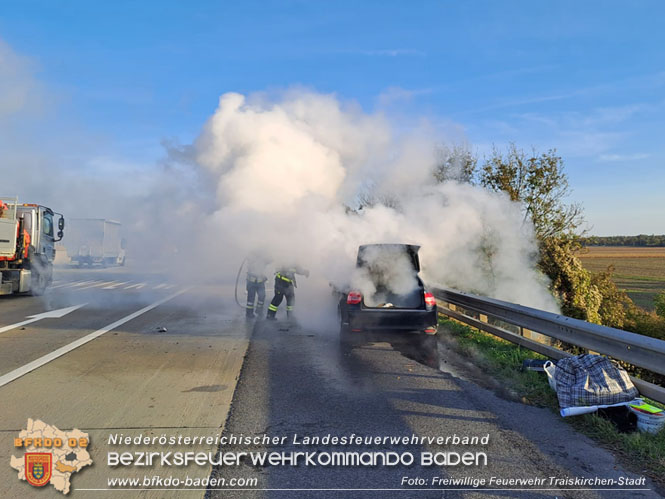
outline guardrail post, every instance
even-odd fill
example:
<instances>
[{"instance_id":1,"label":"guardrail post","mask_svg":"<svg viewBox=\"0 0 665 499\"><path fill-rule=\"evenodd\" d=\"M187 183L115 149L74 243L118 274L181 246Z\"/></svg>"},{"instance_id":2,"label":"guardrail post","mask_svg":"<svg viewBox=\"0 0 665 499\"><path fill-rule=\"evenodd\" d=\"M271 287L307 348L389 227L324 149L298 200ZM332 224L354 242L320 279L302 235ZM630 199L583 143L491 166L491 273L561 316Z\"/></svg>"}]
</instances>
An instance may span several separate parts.
<instances>
[{"instance_id":1,"label":"guardrail post","mask_svg":"<svg viewBox=\"0 0 665 499\"><path fill-rule=\"evenodd\" d=\"M536 332L526 328L520 326L520 335L524 337L543 344L547 345L551 345L552 341L550 337Z\"/></svg>"}]
</instances>

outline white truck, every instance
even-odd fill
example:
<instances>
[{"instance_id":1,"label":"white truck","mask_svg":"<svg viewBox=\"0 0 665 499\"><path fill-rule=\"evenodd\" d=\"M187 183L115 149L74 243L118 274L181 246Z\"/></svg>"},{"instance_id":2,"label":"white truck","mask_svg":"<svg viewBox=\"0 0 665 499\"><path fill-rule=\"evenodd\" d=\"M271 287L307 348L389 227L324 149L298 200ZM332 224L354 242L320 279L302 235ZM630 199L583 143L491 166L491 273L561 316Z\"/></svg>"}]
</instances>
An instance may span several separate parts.
<instances>
[{"instance_id":1,"label":"white truck","mask_svg":"<svg viewBox=\"0 0 665 499\"><path fill-rule=\"evenodd\" d=\"M55 255L55 243L63 238L64 217L47 207L36 204L20 204L17 197L12 198L0 197L0 295L16 293L28 293L40 296L52 282L53 262ZM57 235L54 226L54 217L59 215Z\"/></svg>"},{"instance_id":2,"label":"white truck","mask_svg":"<svg viewBox=\"0 0 665 499\"><path fill-rule=\"evenodd\" d=\"M68 224L68 233L65 241L65 247L71 263L80 266L87 264L91 266L96 264L101 266L118 265L125 265L125 241L121 236L121 224L117 221L95 218L71 218Z\"/></svg>"}]
</instances>

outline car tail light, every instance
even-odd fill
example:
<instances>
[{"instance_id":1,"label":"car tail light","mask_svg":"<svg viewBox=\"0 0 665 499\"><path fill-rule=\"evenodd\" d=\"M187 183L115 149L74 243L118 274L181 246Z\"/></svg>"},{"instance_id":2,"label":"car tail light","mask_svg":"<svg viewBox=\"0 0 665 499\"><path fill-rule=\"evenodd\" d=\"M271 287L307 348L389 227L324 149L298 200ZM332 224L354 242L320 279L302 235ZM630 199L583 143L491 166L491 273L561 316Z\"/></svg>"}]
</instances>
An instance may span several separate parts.
<instances>
[{"instance_id":1,"label":"car tail light","mask_svg":"<svg viewBox=\"0 0 665 499\"><path fill-rule=\"evenodd\" d=\"M352 291L348 293L347 300L347 304L359 304L362 300L362 295L360 292L356 291Z\"/></svg>"},{"instance_id":2,"label":"car tail light","mask_svg":"<svg viewBox=\"0 0 665 499\"><path fill-rule=\"evenodd\" d=\"M424 296L427 311L428 310L432 310L436 305L436 300L432 293L426 292L425 291Z\"/></svg>"}]
</instances>

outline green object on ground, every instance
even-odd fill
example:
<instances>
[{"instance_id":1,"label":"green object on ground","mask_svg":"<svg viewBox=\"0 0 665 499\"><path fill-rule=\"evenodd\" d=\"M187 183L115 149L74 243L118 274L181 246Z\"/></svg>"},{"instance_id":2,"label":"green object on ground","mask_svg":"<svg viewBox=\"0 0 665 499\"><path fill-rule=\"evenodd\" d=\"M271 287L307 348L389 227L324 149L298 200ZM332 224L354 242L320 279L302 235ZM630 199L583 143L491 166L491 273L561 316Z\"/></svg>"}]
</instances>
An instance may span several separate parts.
<instances>
[{"instance_id":1,"label":"green object on ground","mask_svg":"<svg viewBox=\"0 0 665 499\"><path fill-rule=\"evenodd\" d=\"M649 404L644 403L642 404L630 404L630 406L638 410L639 410L653 414L663 413L663 410L657 407L653 406Z\"/></svg>"}]
</instances>

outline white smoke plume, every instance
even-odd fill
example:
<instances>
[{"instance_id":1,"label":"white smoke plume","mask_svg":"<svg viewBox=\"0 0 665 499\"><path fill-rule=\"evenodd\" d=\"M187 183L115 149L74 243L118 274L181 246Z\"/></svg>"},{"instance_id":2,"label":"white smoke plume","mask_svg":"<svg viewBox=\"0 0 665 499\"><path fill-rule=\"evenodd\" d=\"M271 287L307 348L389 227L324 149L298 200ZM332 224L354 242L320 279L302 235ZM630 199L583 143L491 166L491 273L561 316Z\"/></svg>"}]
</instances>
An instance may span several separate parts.
<instances>
[{"instance_id":1,"label":"white smoke plume","mask_svg":"<svg viewBox=\"0 0 665 499\"><path fill-rule=\"evenodd\" d=\"M231 92L221 96L218 107L193 144L179 149L177 160L195 169L214 207L199 209L195 203L183 208L189 220L195 220L196 235L191 235L189 248L197 248L196 265L204 265L206 276L221 279L233 275L242 257L258 247L269 253L274 262L295 263L310 269L312 277L299 280L298 300L323 294L331 282L341 287L350 285L358 246L369 243L408 243L421 245L420 257L425 283L444 285L548 310L558 309L543 279L535 270L536 245L532 228L524 222L518 206L503 195L453 181L435 185L432 176L436 151L433 131L424 126L399 134L384 115L365 113L356 106L342 103L333 96L295 90L273 100L262 94L247 97ZM358 200L372 198L390 201L358 208Z\"/></svg>"},{"instance_id":2,"label":"white smoke plume","mask_svg":"<svg viewBox=\"0 0 665 499\"><path fill-rule=\"evenodd\" d=\"M225 94L193 144L168 147L168 156L154 168L110 161L100 170L100 162L65 164L66 153L84 145L66 141L65 151L58 149L59 136L37 148L34 130L43 106L43 89L34 76L29 63L0 42L0 114L0 143L4 150L2 195L19 195L23 201L43 203L70 217L110 218L122 221L127 232L129 259L145 266L159 264L166 273L187 282L233 282L241 261L253 250L263 250L275 262L296 263L311 270L310 278L298 278L297 309L301 316L322 309L317 300L330 297L330 282L341 288L351 285L358 245L372 243L408 243L420 245L421 274L427 285L439 284L549 310L557 310L543 278L535 270L536 245L532 228L522 220L519 207L500 194L455 181L435 185L431 174L441 136L425 124L406 131L381 113L366 113L356 104L342 102L334 96L296 89L279 96ZM378 201L359 208L360 200ZM25 126L16 127L20 116Z\"/></svg>"},{"instance_id":3,"label":"white smoke plume","mask_svg":"<svg viewBox=\"0 0 665 499\"><path fill-rule=\"evenodd\" d=\"M411 258L401 247L370 246L363 248L362 257L363 265L356 269L351 278L351 288L360 291L363 295L365 304L371 307L382 306L389 302L390 295L398 295L402 302L406 296L419 288ZM401 304L391 304L399 306Z\"/></svg>"}]
</instances>

